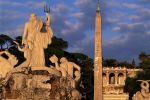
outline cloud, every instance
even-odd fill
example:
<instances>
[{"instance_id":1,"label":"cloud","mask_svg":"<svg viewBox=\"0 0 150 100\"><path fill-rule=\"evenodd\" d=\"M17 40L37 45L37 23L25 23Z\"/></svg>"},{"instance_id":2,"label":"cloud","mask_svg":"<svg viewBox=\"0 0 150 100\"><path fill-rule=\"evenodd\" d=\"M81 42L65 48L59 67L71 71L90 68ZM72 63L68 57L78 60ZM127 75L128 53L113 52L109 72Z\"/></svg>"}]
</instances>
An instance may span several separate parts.
<instances>
[{"instance_id":1,"label":"cloud","mask_svg":"<svg viewBox=\"0 0 150 100\"><path fill-rule=\"evenodd\" d=\"M70 12L68 11L70 10L68 6L64 4L57 4L55 8L52 8L53 13L57 14L61 14L66 12Z\"/></svg>"},{"instance_id":2,"label":"cloud","mask_svg":"<svg viewBox=\"0 0 150 100\"><path fill-rule=\"evenodd\" d=\"M137 9L141 8L141 6L137 4L133 3L135 4L128 3L124 3L123 6L129 9Z\"/></svg>"},{"instance_id":3,"label":"cloud","mask_svg":"<svg viewBox=\"0 0 150 100\"><path fill-rule=\"evenodd\" d=\"M76 0L76 2L74 4L79 7L84 6L82 5L86 5L92 2L90 1L92 0Z\"/></svg>"},{"instance_id":4,"label":"cloud","mask_svg":"<svg viewBox=\"0 0 150 100\"><path fill-rule=\"evenodd\" d=\"M78 19L81 19L85 16L83 12L76 12L78 13L74 13L72 16Z\"/></svg>"},{"instance_id":5,"label":"cloud","mask_svg":"<svg viewBox=\"0 0 150 100\"><path fill-rule=\"evenodd\" d=\"M33 9L39 8L43 8L46 3L47 2L41 1L43 2L29 1L21 2L13 1L13 2L9 0L4 0L6 1L0 0L0 6L2 7L6 7L10 6L8 7L21 8L23 7L28 8L33 8L31 9L35 8Z\"/></svg>"},{"instance_id":6,"label":"cloud","mask_svg":"<svg viewBox=\"0 0 150 100\"><path fill-rule=\"evenodd\" d=\"M93 58L94 56L94 36L88 36L88 35L84 37L85 38L80 41L77 41L76 44L71 46L68 50L68 51L73 52L81 52L87 54L89 54L87 55Z\"/></svg>"},{"instance_id":7,"label":"cloud","mask_svg":"<svg viewBox=\"0 0 150 100\"><path fill-rule=\"evenodd\" d=\"M116 58L120 60L130 60L133 58L137 58L137 56L141 51L145 51L149 53L149 49L150 41L149 42L150 34L149 30L150 28L150 9L147 0L138 0L130 2L131 1L109 0L102 0L101 3L102 26L103 28L103 53L105 58ZM74 52L82 52L92 57L94 53L94 43L95 23L95 19L97 3L92 0L74 0L68 2L62 2L55 1L56 5L52 7L51 11L52 27L54 33L57 37L61 37L69 42L69 46L68 50ZM0 0L0 7L5 9L4 11L0 10L0 17L0 22L3 22L0 26L0 31L11 34L11 36L18 35L22 33L24 23L26 22L28 17L30 13L34 12L36 13L44 19L44 17L41 13L43 9L42 8L45 3L41 0L35 1L25 0L27 1L20 1L14 0L12 3L12 0L6 0L5 1Z\"/></svg>"}]
</instances>

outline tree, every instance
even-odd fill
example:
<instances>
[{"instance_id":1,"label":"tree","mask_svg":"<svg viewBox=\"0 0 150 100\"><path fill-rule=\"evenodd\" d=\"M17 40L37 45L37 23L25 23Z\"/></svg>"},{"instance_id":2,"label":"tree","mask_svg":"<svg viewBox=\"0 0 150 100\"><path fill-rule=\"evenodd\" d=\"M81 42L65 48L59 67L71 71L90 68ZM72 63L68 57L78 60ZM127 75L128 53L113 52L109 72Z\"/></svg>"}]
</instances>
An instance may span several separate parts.
<instances>
[{"instance_id":1,"label":"tree","mask_svg":"<svg viewBox=\"0 0 150 100\"><path fill-rule=\"evenodd\" d=\"M117 67L118 65L118 61L115 59L105 59L107 60L103 60L103 66L105 66L108 67L106 66L111 67Z\"/></svg>"},{"instance_id":2,"label":"tree","mask_svg":"<svg viewBox=\"0 0 150 100\"><path fill-rule=\"evenodd\" d=\"M124 91L128 93L129 93L129 99L131 100L132 96L138 91L140 90L140 86L139 82L136 81L139 80L150 80L150 76L149 78L150 74L150 60L149 55L143 52L139 55L140 63L140 67L144 70L139 72L138 72L136 76L137 77L131 78L127 78L125 84Z\"/></svg>"},{"instance_id":3,"label":"tree","mask_svg":"<svg viewBox=\"0 0 150 100\"><path fill-rule=\"evenodd\" d=\"M141 52L139 56L139 60L141 61L141 65L143 63L149 59L149 57L145 52Z\"/></svg>"},{"instance_id":4,"label":"tree","mask_svg":"<svg viewBox=\"0 0 150 100\"><path fill-rule=\"evenodd\" d=\"M62 39L63 38L58 38L54 36L52 39L52 42L50 46L54 48L61 49L62 49L62 50L67 48L68 46L68 42Z\"/></svg>"},{"instance_id":5,"label":"tree","mask_svg":"<svg viewBox=\"0 0 150 100\"><path fill-rule=\"evenodd\" d=\"M20 44L22 43L22 36L18 36L15 38L16 39L14 40Z\"/></svg>"},{"instance_id":6,"label":"tree","mask_svg":"<svg viewBox=\"0 0 150 100\"><path fill-rule=\"evenodd\" d=\"M10 45L13 40L13 39L6 35L2 34L0 34L0 45L1 49L0 47L1 50L5 48L2 47L6 44L6 48L8 49Z\"/></svg>"}]
</instances>

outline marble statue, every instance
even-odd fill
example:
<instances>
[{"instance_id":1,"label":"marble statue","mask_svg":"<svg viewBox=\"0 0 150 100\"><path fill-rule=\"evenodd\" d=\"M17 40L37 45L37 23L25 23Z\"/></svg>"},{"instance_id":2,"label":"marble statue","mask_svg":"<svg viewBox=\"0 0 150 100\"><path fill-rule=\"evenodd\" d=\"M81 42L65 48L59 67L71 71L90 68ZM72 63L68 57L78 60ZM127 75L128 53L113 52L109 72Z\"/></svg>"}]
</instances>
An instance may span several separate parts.
<instances>
[{"instance_id":1,"label":"marble statue","mask_svg":"<svg viewBox=\"0 0 150 100\"><path fill-rule=\"evenodd\" d=\"M29 44L28 46L29 42L28 44L26 40L24 43L25 44L23 48L22 49L16 41L13 42L16 43L18 47L18 50L24 53L24 56L26 60L20 65L17 67L29 67L30 66L31 54L31 50L29 48Z\"/></svg>"},{"instance_id":2,"label":"marble statue","mask_svg":"<svg viewBox=\"0 0 150 100\"><path fill-rule=\"evenodd\" d=\"M29 48L31 51L31 55L30 66L34 67L35 66L45 66L45 62L44 49L46 49L49 43L50 45L51 43L51 39L53 35L53 33L50 27L50 21L51 21L50 17L48 13L46 13L46 17L47 19L46 23L42 22L42 21L37 19L36 15L33 12L30 17L28 22L25 25L23 36L22 44L24 45L24 44L28 43Z\"/></svg>"},{"instance_id":3,"label":"marble statue","mask_svg":"<svg viewBox=\"0 0 150 100\"><path fill-rule=\"evenodd\" d=\"M133 100L150 100L150 96L149 85L149 81L142 80L138 80L140 83L141 81L141 91L135 92L137 93L133 96Z\"/></svg>"},{"instance_id":4,"label":"marble statue","mask_svg":"<svg viewBox=\"0 0 150 100\"><path fill-rule=\"evenodd\" d=\"M78 82L79 82L79 81L81 77L81 72L79 71L75 71L74 75L75 73L75 81Z\"/></svg>"},{"instance_id":5,"label":"marble statue","mask_svg":"<svg viewBox=\"0 0 150 100\"><path fill-rule=\"evenodd\" d=\"M73 78L74 74L74 70L76 70L80 72L81 70L79 66L73 62L69 62L65 57L62 57L60 60L61 64L60 62L60 67L65 68L63 69L67 70L67 73L69 77Z\"/></svg>"},{"instance_id":6,"label":"marble statue","mask_svg":"<svg viewBox=\"0 0 150 100\"><path fill-rule=\"evenodd\" d=\"M66 78L67 76L67 66L60 66L58 63L58 57L57 59L56 55L52 55L54 56L50 57L50 61L55 64L55 68L59 71L61 72L62 77Z\"/></svg>"},{"instance_id":7,"label":"marble statue","mask_svg":"<svg viewBox=\"0 0 150 100\"><path fill-rule=\"evenodd\" d=\"M81 76L80 70L81 72L81 70L79 66L73 62L69 62L65 57L62 57L60 60L60 64L58 64L58 59L55 54L54 56L53 54L53 56L48 59L53 63L55 63L55 68L61 72L63 78L64 77L68 77L68 76L76 80L76 81L80 81L79 80ZM74 71L75 68L76 71ZM74 77L75 75L75 79Z\"/></svg>"},{"instance_id":8,"label":"marble statue","mask_svg":"<svg viewBox=\"0 0 150 100\"><path fill-rule=\"evenodd\" d=\"M60 71L62 76L62 80L60 81L64 81L64 79L68 79L70 81L67 83L69 87L70 85L72 88L76 88L78 83L80 80L81 75L80 68L78 65L73 62L69 62L65 57L62 57L60 60L60 65L58 62L58 57L57 59L56 55L54 55L48 59L50 60L50 61L55 64L55 68Z\"/></svg>"},{"instance_id":9,"label":"marble statue","mask_svg":"<svg viewBox=\"0 0 150 100\"><path fill-rule=\"evenodd\" d=\"M24 55L25 61L21 64L18 66L14 67L18 62L17 58L6 50L1 52L0 53L0 86L1 82L5 90L9 90L10 91L6 91L2 90L2 93L0 92L0 98L1 100L1 93L3 97L8 97L5 99L14 99L14 97L19 100L81 100L82 95L81 94L77 89L80 83L81 74L81 70L80 66L79 66L73 62L68 61L64 56L60 59L59 59L54 55L48 59L56 65L54 66L50 65L50 67L46 67L45 64L45 58L44 49L45 49L51 44L53 35L53 34L51 27L50 28L51 18L49 14L49 8L45 7L47 8L44 8L44 12L46 13L46 22L37 19L36 15L34 13L30 15L29 21L25 24L24 31L22 39L22 42L21 47L15 40L14 42L17 46L18 50L24 53ZM8 60L1 55L4 54L8 56Z\"/></svg>"},{"instance_id":10,"label":"marble statue","mask_svg":"<svg viewBox=\"0 0 150 100\"><path fill-rule=\"evenodd\" d=\"M0 74L2 78L5 78L7 74L11 71L18 62L17 58L13 55L11 54L6 50L1 52L0 51ZM6 54L8 57L8 59L5 58L1 56L2 54Z\"/></svg>"}]
</instances>

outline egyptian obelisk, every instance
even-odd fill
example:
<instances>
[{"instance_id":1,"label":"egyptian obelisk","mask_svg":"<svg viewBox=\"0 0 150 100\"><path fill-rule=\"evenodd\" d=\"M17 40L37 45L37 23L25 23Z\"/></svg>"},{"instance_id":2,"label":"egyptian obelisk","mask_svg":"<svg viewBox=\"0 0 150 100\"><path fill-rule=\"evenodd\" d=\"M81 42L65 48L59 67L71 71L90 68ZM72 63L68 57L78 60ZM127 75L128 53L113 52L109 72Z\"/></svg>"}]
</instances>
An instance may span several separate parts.
<instances>
[{"instance_id":1,"label":"egyptian obelisk","mask_svg":"<svg viewBox=\"0 0 150 100\"><path fill-rule=\"evenodd\" d=\"M102 79L102 33L101 29L102 31L101 25L102 21L101 21L100 6L100 1L98 1L98 6L96 12L95 28L95 50L94 65L94 100L103 100L102 89L102 82L103 84Z\"/></svg>"}]
</instances>

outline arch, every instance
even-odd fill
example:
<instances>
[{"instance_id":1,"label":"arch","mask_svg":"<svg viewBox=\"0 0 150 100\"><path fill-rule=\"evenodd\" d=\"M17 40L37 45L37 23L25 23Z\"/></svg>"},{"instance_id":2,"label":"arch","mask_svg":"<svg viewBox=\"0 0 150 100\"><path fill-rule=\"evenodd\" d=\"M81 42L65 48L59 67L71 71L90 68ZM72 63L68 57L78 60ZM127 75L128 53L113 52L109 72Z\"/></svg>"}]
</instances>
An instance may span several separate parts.
<instances>
[{"instance_id":1,"label":"arch","mask_svg":"<svg viewBox=\"0 0 150 100\"><path fill-rule=\"evenodd\" d=\"M110 73L109 78L109 84L115 84L115 74L114 73Z\"/></svg>"},{"instance_id":2,"label":"arch","mask_svg":"<svg viewBox=\"0 0 150 100\"><path fill-rule=\"evenodd\" d=\"M106 73L104 73L102 74L103 78L103 85L106 85L107 84L107 80Z\"/></svg>"},{"instance_id":3,"label":"arch","mask_svg":"<svg viewBox=\"0 0 150 100\"><path fill-rule=\"evenodd\" d=\"M119 73L118 76L118 84L124 84L124 74L123 73Z\"/></svg>"}]
</instances>

